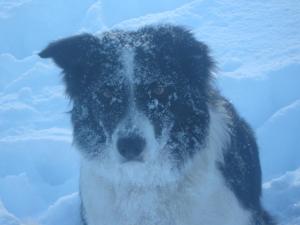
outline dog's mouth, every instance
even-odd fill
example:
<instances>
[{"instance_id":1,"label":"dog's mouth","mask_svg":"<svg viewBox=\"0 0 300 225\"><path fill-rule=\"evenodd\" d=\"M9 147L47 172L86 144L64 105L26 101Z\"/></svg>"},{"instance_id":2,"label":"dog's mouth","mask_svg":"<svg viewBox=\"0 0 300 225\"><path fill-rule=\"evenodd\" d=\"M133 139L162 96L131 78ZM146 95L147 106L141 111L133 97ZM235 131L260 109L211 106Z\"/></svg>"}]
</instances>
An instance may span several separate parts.
<instances>
[{"instance_id":1,"label":"dog's mouth","mask_svg":"<svg viewBox=\"0 0 300 225\"><path fill-rule=\"evenodd\" d=\"M121 159L121 163L123 164L127 163L125 164L134 163L144 163L145 161L143 157L144 156L139 156L135 157L130 159L131 160L127 159L123 159L125 158Z\"/></svg>"}]
</instances>

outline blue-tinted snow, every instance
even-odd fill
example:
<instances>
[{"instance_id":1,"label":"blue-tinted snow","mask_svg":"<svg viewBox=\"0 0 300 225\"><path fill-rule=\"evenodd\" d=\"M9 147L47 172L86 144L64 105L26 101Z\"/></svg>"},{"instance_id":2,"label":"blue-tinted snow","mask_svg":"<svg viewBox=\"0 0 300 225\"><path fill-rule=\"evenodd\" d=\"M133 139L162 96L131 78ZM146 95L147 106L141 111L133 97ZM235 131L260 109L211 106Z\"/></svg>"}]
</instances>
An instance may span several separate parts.
<instances>
[{"instance_id":1,"label":"blue-tinted snow","mask_svg":"<svg viewBox=\"0 0 300 225\"><path fill-rule=\"evenodd\" d=\"M131 29L150 23L167 22L184 25L192 29L196 36L210 45L219 67L217 82L224 94L236 105L238 110L251 124L256 131L261 150L262 167L264 174L264 183L265 205L286 225L300 224L300 211L299 174L300 160L299 150L300 130L300 91L299 87L300 57L300 32L298 26L300 22L300 2L296 0L286 1L271 0L266 2L257 0L252 1L216 0L182 0L146 1L130 0L120 8L118 0L93 1L51 0L40 1L34 0L0 0L0 176L0 224L13 225L41 223L47 225L61 224L66 225L78 223L78 157L76 151L72 146L72 135L67 112L70 108L69 100L64 96L60 72L51 62L40 60L35 54L44 47L49 41L84 31L94 32L108 29L112 27Z\"/></svg>"}]
</instances>

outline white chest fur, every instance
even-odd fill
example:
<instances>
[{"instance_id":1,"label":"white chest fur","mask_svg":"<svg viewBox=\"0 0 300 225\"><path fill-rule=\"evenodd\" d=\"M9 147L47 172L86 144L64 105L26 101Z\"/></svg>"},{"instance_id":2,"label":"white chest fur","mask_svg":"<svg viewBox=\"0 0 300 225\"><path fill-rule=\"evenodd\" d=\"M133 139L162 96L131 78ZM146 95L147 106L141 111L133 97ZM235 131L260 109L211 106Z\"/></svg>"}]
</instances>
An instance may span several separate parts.
<instances>
[{"instance_id":1,"label":"white chest fur","mask_svg":"<svg viewBox=\"0 0 300 225\"><path fill-rule=\"evenodd\" d=\"M86 218L89 225L189 225L249 225L249 213L242 209L234 195L225 185L220 174L215 173L213 178L202 179L202 175L197 176L192 176L185 179L180 185L176 185L169 187L153 187L148 189L125 186L114 187L95 175L87 165L82 165L81 176L81 193L83 202L86 210Z\"/></svg>"}]
</instances>

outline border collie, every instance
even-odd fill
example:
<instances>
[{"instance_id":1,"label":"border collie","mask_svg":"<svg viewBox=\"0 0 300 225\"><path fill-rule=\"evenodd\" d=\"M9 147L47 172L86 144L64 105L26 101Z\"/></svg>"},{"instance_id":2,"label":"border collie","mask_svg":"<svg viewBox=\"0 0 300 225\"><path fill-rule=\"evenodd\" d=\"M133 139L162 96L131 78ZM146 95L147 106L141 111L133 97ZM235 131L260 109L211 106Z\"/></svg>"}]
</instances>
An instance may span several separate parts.
<instances>
[{"instance_id":1,"label":"border collie","mask_svg":"<svg viewBox=\"0 0 300 225\"><path fill-rule=\"evenodd\" d=\"M269 225L274 224L261 205L261 172L257 145L253 132L228 101L221 96L213 83L212 74L214 70L214 63L205 44L199 41L187 30L179 26L168 25L144 26L136 31L124 31L118 30L105 32L98 36L82 34L53 42L39 54L43 58L51 58L63 71L66 91L72 102L71 118L73 126L74 142L81 154L80 191L83 224L90 225Z\"/></svg>"}]
</instances>

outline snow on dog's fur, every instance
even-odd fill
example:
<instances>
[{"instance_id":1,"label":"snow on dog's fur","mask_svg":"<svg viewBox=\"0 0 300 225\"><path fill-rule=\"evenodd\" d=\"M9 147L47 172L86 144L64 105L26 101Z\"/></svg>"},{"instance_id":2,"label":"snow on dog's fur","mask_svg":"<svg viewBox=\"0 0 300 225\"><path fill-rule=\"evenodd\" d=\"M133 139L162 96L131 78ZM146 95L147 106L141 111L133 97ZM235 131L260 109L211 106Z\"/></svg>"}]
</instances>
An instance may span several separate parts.
<instances>
[{"instance_id":1,"label":"snow on dog's fur","mask_svg":"<svg viewBox=\"0 0 300 225\"><path fill-rule=\"evenodd\" d=\"M67 93L73 102L72 119L75 143L82 155L80 186L83 223L89 225L234 225L269 225L273 223L261 205L261 173L256 142L251 130L244 120L239 117L231 104L219 94L213 83L211 74L214 66L206 45L196 40L190 32L181 27L168 25L144 27L136 31L110 31L98 36L87 34L78 35L51 43L39 56L53 59L63 70Z\"/></svg>"}]
</instances>

